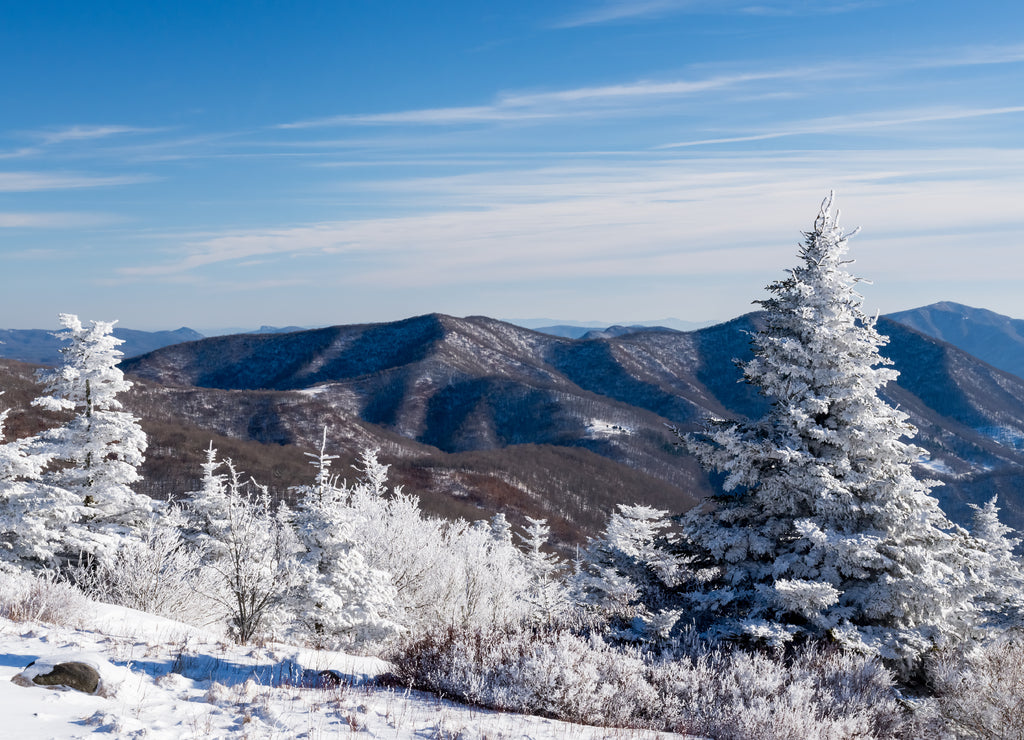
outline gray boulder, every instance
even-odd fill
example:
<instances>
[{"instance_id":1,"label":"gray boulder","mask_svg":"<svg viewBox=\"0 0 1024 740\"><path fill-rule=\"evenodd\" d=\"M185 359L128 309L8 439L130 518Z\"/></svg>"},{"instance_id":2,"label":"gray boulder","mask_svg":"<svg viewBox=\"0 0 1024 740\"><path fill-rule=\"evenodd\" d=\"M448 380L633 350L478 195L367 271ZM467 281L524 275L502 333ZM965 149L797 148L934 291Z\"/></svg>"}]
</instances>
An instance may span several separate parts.
<instances>
[{"instance_id":1,"label":"gray boulder","mask_svg":"<svg viewBox=\"0 0 1024 740\"><path fill-rule=\"evenodd\" d=\"M13 683L27 687L33 685L54 688L64 687L90 694L96 694L100 686L100 675L96 668L88 664L80 662L67 662L59 663L49 666L50 670L44 673L34 669L36 664L34 660L23 671L12 678Z\"/></svg>"}]
</instances>

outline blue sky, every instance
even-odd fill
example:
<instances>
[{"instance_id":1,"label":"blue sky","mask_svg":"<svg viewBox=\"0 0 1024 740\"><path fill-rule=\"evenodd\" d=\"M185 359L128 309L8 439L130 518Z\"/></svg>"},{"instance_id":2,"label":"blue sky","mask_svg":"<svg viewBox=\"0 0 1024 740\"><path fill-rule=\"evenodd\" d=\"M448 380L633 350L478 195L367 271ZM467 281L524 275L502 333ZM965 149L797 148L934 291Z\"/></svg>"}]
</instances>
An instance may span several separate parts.
<instances>
[{"instance_id":1,"label":"blue sky","mask_svg":"<svg viewBox=\"0 0 1024 740\"><path fill-rule=\"evenodd\" d=\"M744 313L795 260L797 242L829 189L835 189L845 225L863 228L850 245L869 311L888 312L948 299L1024 318L1024 4L1008 1L976 3L902 0L600 0L596 2L336 0L332 2L0 2L0 253L3 263L0 327L53 328L60 311L143 329L317 325L391 320L428 312L623 322L674 316L689 321L722 320Z\"/></svg>"}]
</instances>

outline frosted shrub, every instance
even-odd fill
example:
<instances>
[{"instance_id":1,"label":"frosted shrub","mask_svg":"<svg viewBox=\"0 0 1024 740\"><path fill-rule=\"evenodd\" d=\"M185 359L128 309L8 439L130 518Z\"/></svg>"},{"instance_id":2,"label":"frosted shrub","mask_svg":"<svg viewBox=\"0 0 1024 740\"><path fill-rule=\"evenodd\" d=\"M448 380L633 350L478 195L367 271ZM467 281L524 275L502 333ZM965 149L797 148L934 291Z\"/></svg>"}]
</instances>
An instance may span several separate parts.
<instances>
[{"instance_id":1,"label":"frosted shrub","mask_svg":"<svg viewBox=\"0 0 1024 740\"><path fill-rule=\"evenodd\" d=\"M109 560L102 561L84 560L71 570L72 579L86 594L97 600L199 625L207 625L223 616L223 610L208 595L214 587L211 572L203 568L200 551L187 545L174 523L173 514L172 521L160 524L151 522L143 533L141 540L124 540Z\"/></svg>"},{"instance_id":2,"label":"frosted shrub","mask_svg":"<svg viewBox=\"0 0 1024 740\"><path fill-rule=\"evenodd\" d=\"M780 654L714 652L676 659L660 658L634 649L618 650L595 638L587 639L564 630L509 630L450 630L429 635L409 644L393 660L403 680L445 696L498 709L532 713L591 724L668 730L732 740L884 738L921 737L921 726L895 694L892 675L877 659L836 650L805 648L786 661ZM925 735L939 738L938 732L929 730Z\"/></svg>"},{"instance_id":3,"label":"frosted shrub","mask_svg":"<svg viewBox=\"0 0 1024 740\"><path fill-rule=\"evenodd\" d=\"M86 596L54 571L43 571L36 574L21 572L0 572L0 617L19 622L40 622L72 627L80 626L88 616L92 607Z\"/></svg>"},{"instance_id":4,"label":"frosted shrub","mask_svg":"<svg viewBox=\"0 0 1024 740\"><path fill-rule=\"evenodd\" d=\"M214 583L207 594L228 616L231 633L243 645L255 637L280 631L287 618L285 604L290 591L296 585L298 544L290 519L290 512L283 504L273 512L268 490L251 480L244 483L230 460L216 461L216 451L211 444L204 470L202 490L191 493L186 512L191 524L186 536L203 552L203 561ZM227 474L215 472L223 463Z\"/></svg>"},{"instance_id":5,"label":"frosted shrub","mask_svg":"<svg viewBox=\"0 0 1024 740\"><path fill-rule=\"evenodd\" d=\"M691 663L663 664L655 676L669 684L660 690L676 698L678 719L674 729L721 738L740 740L763 738L873 738L914 737L908 713L902 708L894 691L892 674L875 659L831 649L808 648L798 652L788 664L777 656L761 653L714 653L702 656Z\"/></svg>"},{"instance_id":6,"label":"frosted shrub","mask_svg":"<svg viewBox=\"0 0 1024 740\"><path fill-rule=\"evenodd\" d=\"M389 574L395 589L396 618L404 627L414 630L440 629L450 627L464 628L514 624L533 615L540 607L529 598L534 583L523 555L512 543L511 536L503 519L490 525L486 522L447 521L423 515L415 496L402 492L401 487L385 490L387 467L377 461L375 451L363 455L360 481L344 490L348 503L348 516L358 537L358 547L369 567Z\"/></svg>"},{"instance_id":7,"label":"frosted shrub","mask_svg":"<svg viewBox=\"0 0 1024 740\"><path fill-rule=\"evenodd\" d=\"M636 717L637 707L657 703L657 694L644 676L644 663L639 657L615 650L596 638L592 641L561 630L539 632L531 630L450 630L435 632L407 645L393 660L402 680L451 698L503 710L530 713L598 725L647 726Z\"/></svg>"},{"instance_id":8,"label":"frosted shrub","mask_svg":"<svg viewBox=\"0 0 1024 740\"><path fill-rule=\"evenodd\" d=\"M993 740L1024 739L1024 635L1018 633L984 645L978 645L959 650L948 650L938 654L928 661L926 668L930 685L935 694L941 714L957 737L968 738L987 738Z\"/></svg>"}]
</instances>

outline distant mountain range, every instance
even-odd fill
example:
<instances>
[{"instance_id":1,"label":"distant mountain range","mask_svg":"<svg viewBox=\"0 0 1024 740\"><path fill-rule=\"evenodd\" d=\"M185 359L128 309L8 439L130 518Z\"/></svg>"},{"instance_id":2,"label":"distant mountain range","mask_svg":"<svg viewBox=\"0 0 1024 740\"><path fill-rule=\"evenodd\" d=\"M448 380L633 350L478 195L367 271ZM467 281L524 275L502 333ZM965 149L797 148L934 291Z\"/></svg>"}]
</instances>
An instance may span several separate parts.
<instances>
[{"instance_id":1,"label":"distant mountain range","mask_svg":"<svg viewBox=\"0 0 1024 740\"><path fill-rule=\"evenodd\" d=\"M326 425L342 477L362 447L380 447L395 476L437 513L475 518L501 509L515 517L546 516L563 543L576 541L599 527L617 502L639 502L675 511L685 510L717 483L674 443L666 423L694 430L708 413L733 417L761 415L767 400L743 382L734 361L750 357L749 336L762 319L758 313L688 333L664 328L612 327L578 339L555 336L484 317L457 318L434 314L389 323L331 327L286 333L253 333L209 338L170 345L124 361L123 367L137 382L125 402L141 418L152 443L147 455L148 493L159 496L179 495L196 485L201 452L209 439L238 465L283 495L290 486L308 481L313 472L301 452L314 450ZM949 515L963 524L970 520L970 505L999 494L1005 522L1024 530L1024 381L935 336L883 316L878 327L891 341L882 351L901 373L898 384L885 389L887 400L907 412L920 431L917 442L932 454L918 472L945 483L934 490ZM1017 340L992 313L938 303L909 313L930 331L962 342L974 336L973 324L999 328L983 345L1014 344ZM27 366L9 363L0 369L4 406L16 409L35 392ZM32 432L32 411L12 413L9 426ZM947 313L960 312L959 335L947 328Z\"/></svg>"},{"instance_id":2,"label":"distant mountain range","mask_svg":"<svg viewBox=\"0 0 1024 740\"><path fill-rule=\"evenodd\" d=\"M56 337L54 331L42 330L8 330L0 330L0 357L38 364L55 365L61 361L60 348L65 344ZM126 357L144 354L169 345L202 339L204 335L185 327L171 331L149 332L115 327L113 334L125 342L119 347Z\"/></svg>"},{"instance_id":3,"label":"distant mountain range","mask_svg":"<svg viewBox=\"0 0 1024 740\"><path fill-rule=\"evenodd\" d=\"M610 325L597 322L573 322L548 319L515 319L505 320L509 323L543 333L570 338L593 338L587 336L592 332L618 332L613 335L655 328L667 330L690 331L710 326L713 322L696 322L684 321L673 318L667 318L658 320L640 322L627 325L616 324Z\"/></svg>"},{"instance_id":4,"label":"distant mountain range","mask_svg":"<svg viewBox=\"0 0 1024 740\"><path fill-rule=\"evenodd\" d=\"M45 365L56 365L61 361L60 348L65 344L50 330L20 330L0 330L0 358ZM163 347L205 338L203 334L186 327L171 331L159 331L151 332L115 327L113 334L125 342L119 348L126 358L142 355ZM306 329L298 326L279 327L263 325L259 329L248 331L240 330L236 333L269 334L289 333Z\"/></svg>"}]
</instances>

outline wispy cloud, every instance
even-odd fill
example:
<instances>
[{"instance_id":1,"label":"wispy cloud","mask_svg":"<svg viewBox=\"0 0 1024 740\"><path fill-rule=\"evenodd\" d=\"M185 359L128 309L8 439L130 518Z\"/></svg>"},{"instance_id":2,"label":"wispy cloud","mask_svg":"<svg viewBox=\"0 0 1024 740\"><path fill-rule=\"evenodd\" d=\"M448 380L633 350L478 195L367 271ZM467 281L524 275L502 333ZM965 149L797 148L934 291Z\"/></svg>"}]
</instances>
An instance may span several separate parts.
<instances>
[{"instance_id":1,"label":"wispy cloud","mask_svg":"<svg viewBox=\"0 0 1024 740\"><path fill-rule=\"evenodd\" d=\"M886 4L885 0L780 0L758 3L752 3L747 0L610 0L596 7L568 16L551 24L552 28L569 28L642 19L654 19L685 12L734 13L749 15L770 15L781 16L814 15L846 13Z\"/></svg>"},{"instance_id":2,"label":"wispy cloud","mask_svg":"<svg viewBox=\"0 0 1024 740\"><path fill-rule=\"evenodd\" d=\"M0 228L60 229L100 226L118 222L123 219L111 214L76 212L51 212L47 213L31 212L0 212Z\"/></svg>"},{"instance_id":3,"label":"wispy cloud","mask_svg":"<svg viewBox=\"0 0 1024 740\"><path fill-rule=\"evenodd\" d=\"M28 157L37 154L40 150L35 147L22 147L17 149L8 151L0 152L0 159L15 159Z\"/></svg>"},{"instance_id":4,"label":"wispy cloud","mask_svg":"<svg viewBox=\"0 0 1024 740\"><path fill-rule=\"evenodd\" d=\"M337 115L283 123L272 127L279 130L363 126L441 126L525 122L542 122L565 118L595 117L649 113L664 114L664 110L653 108L653 102L704 96L703 101L712 102L708 94L731 91L733 100L767 99L798 96L803 87L795 83L823 83L883 77L891 81L896 74L936 69L949 69L1024 62L1024 44L923 51L886 58L832 60L828 63L763 69L730 70L683 79L652 80L648 79L618 84L589 86L537 92L521 91L500 93L488 104ZM789 133L765 134L761 138L776 138Z\"/></svg>"},{"instance_id":5,"label":"wispy cloud","mask_svg":"<svg viewBox=\"0 0 1024 740\"><path fill-rule=\"evenodd\" d=\"M865 131L879 129L900 127L917 124L979 118L1024 113L1024 105L996 108L962 109L930 109L918 111L904 111L881 115L877 113L843 117L831 117L798 123L773 131L752 134L691 140L660 145L657 149L666 149L760 141L802 135Z\"/></svg>"},{"instance_id":6,"label":"wispy cloud","mask_svg":"<svg viewBox=\"0 0 1024 740\"><path fill-rule=\"evenodd\" d=\"M993 225L1011 229L1022 220L1013 213L1024 167L1024 151L931 151L923 152L835 152L826 162L816 155L750 155L741 158L695 157L588 167L558 167L411 181L407 191L433 194L436 211L396 217L334 221L206 235L180 240L168 262L124 267L119 274L129 280L177 280L184 274L216 276L268 268L280 279L309 272L312 259L325 280L395 285L468 285L504 280L554 279L560 275L606 277L728 274L772 269L790 255L801 215L817 203L830 186L839 189L843 206L857 202L857 221L870 225L872 233L921 255L912 241L943 233L951 244L965 244ZM888 269L883 253L869 250L871 278ZM948 264L959 264L955 255L948 255ZM242 266L259 259L265 266Z\"/></svg>"},{"instance_id":7,"label":"wispy cloud","mask_svg":"<svg viewBox=\"0 0 1024 740\"><path fill-rule=\"evenodd\" d=\"M890 0L780 0L782 1L751 4L745 2L737 3L737 10L742 13L752 15L779 16L819 15L832 15L858 11L863 9L877 7L889 4Z\"/></svg>"},{"instance_id":8,"label":"wispy cloud","mask_svg":"<svg viewBox=\"0 0 1024 740\"><path fill-rule=\"evenodd\" d=\"M32 132L31 136L40 140L46 145L54 145L68 142L101 139L124 134L138 134L159 132L167 129L160 128L149 128L129 126L113 125L98 126L92 125L76 125L58 129Z\"/></svg>"},{"instance_id":9,"label":"wispy cloud","mask_svg":"<svg viewBox=\"0 0 1024 740\"><path fill-rule=\"evenodd\" d=\"M651 98L682 97L776 79L788 79L821 73L809 68L794 68L785 70L712 76L701 79L660 81L641 81L625 84L585 87L546 92L502 94L492 105L410 110L388 113L343 115L279 124L278 129L300 129L330 126L373 125L444 125L540 119L586 114L625 102Z\"/></svg>"},{"instance_id":10,"label":"wispy cloud","mask_svg":"<svg viewBox=\"0 0 1024 740\"><path fill-rule=\"evenodd\" d=\"M140 175L98 176L62 173L53 173L23 171L19 172L0 172L0 192L25 192L103 187L137 184L154 180L152 176Z\"/></svg>"},{"instance_id":11,"label":"wispy cloud","mask_svg":"<svg viewBox=\"0 0 1024 740\"><path fill-rule=\"evenodd\" d=\"M552 28L570 28L640 18L658 17L690 7L702 4L693 0L615 0L601 4L599 7L589 9L553 23Z\"/></svg>"}]
</instances>

